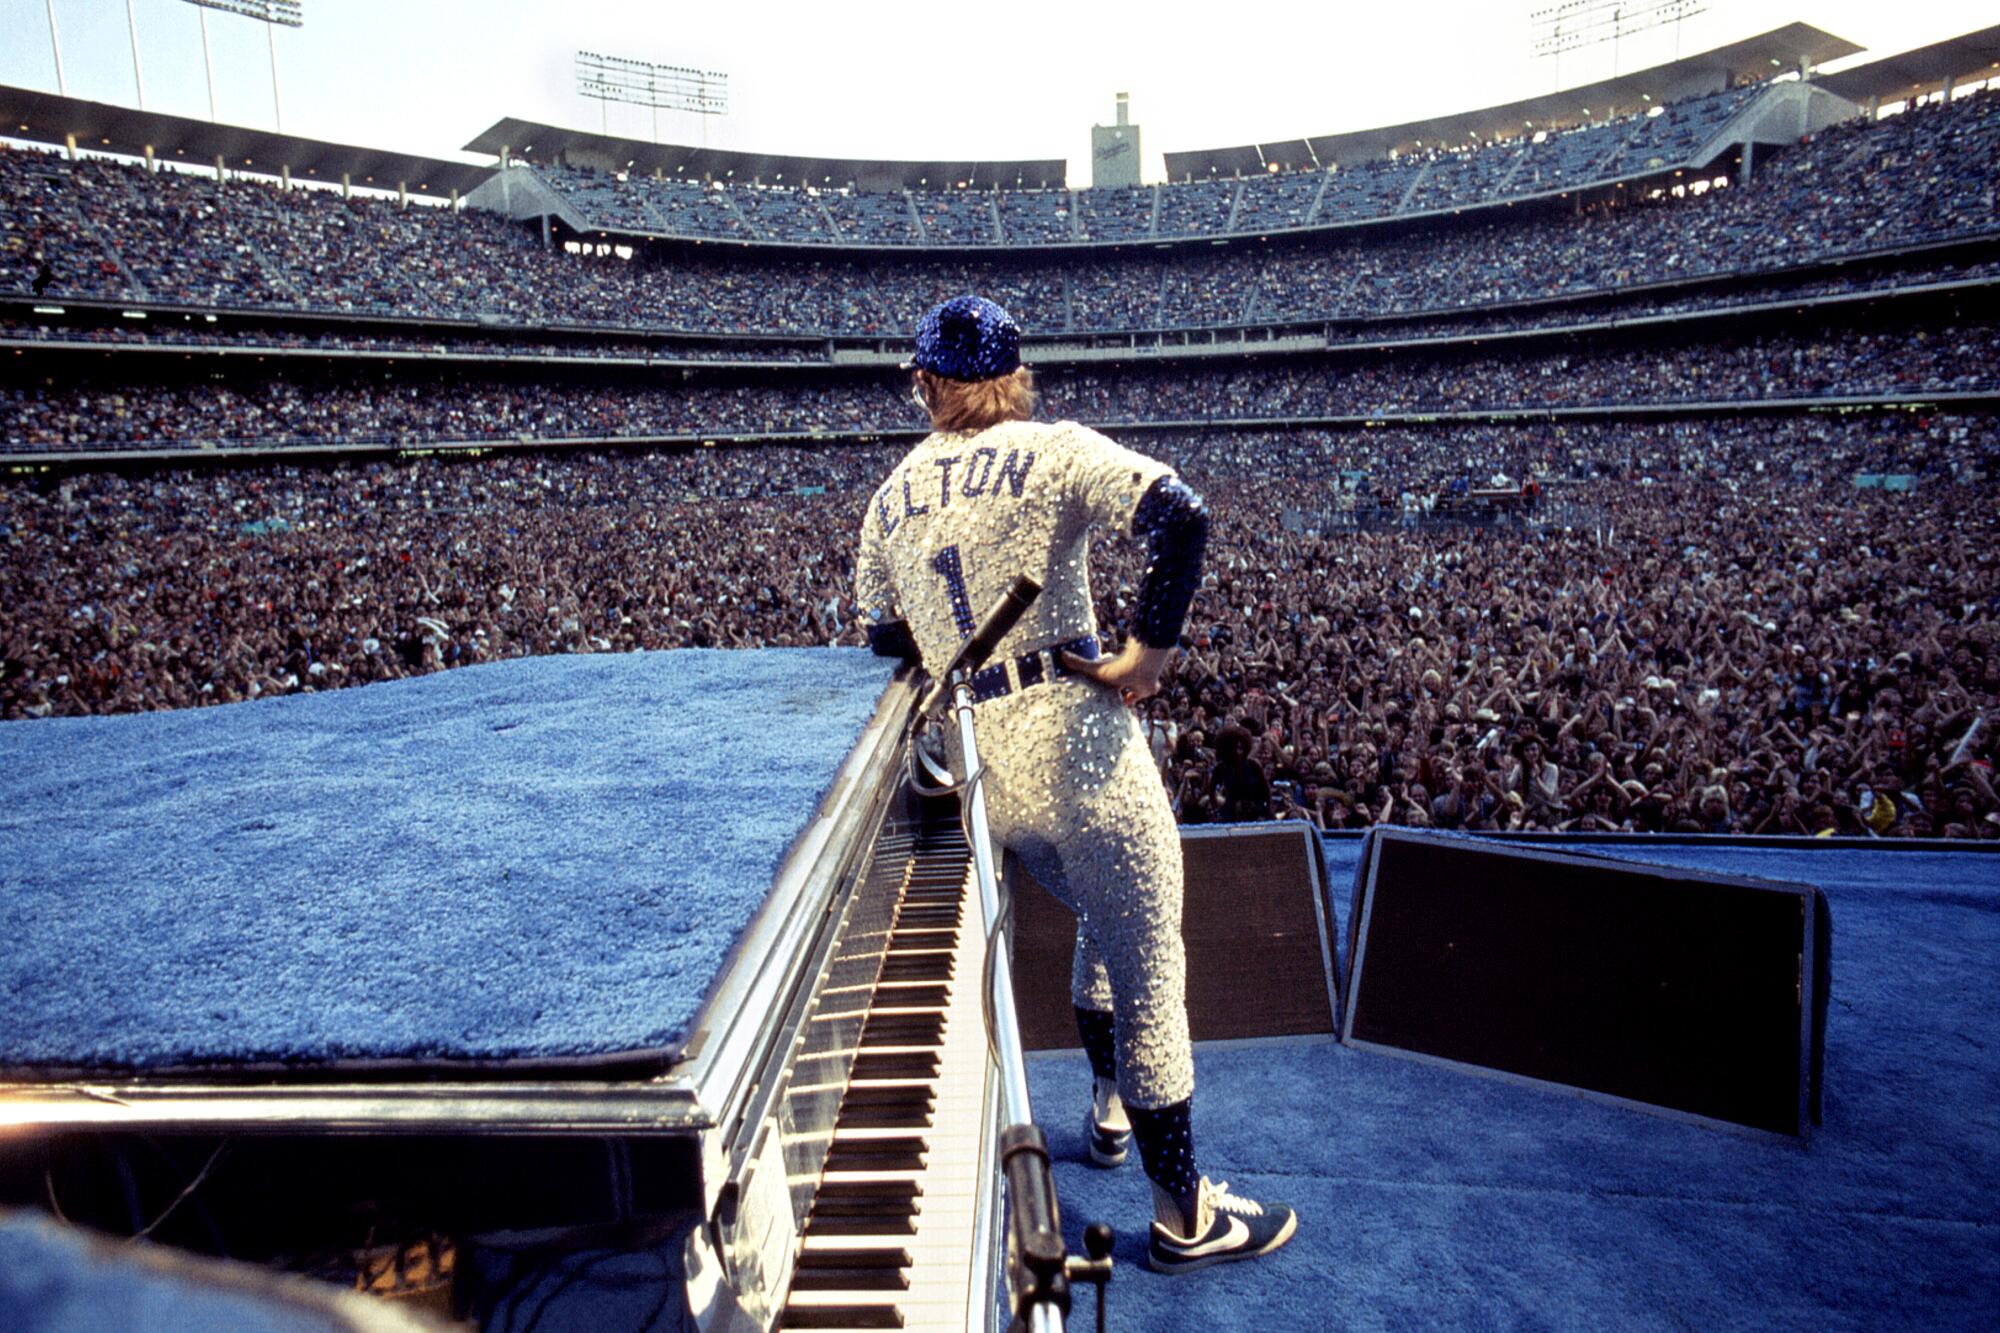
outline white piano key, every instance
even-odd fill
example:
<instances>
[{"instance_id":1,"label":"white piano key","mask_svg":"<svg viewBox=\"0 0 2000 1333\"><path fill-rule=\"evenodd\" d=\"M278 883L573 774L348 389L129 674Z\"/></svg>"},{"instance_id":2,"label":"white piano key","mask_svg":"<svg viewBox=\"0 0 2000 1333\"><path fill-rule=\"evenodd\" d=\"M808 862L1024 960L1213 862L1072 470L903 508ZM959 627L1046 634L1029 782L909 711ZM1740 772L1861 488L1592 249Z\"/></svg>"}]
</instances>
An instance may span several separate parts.
<instances>
[{"instance_id":1,"label":"white piano key","mask_svg":"<svg viewBox=\"0 0 2000 1333\"><path fill-rule=\"evenodd\" d=\"M906 1329L964 1330L983 1303L970 1289L974 1213L984 1172L990 1170L992 1125L985 1123L989 1069L979 993L984 942L970 888L972 869L961 844L955 851L962 927L898 927L906 944L921 938L923 950L889 948L890 957L950 954L952 980L886 981L879 988L868 1014L942 1015L940 1040L865 1047L862 1054L936 1056L937 1072L933 1078L855 1079L853 1087L930 1089L933 1101L931 1123L925 1127L845 1127L833 1131L832 1145L852 1147L915 1138L926 1144L920 1169L826 1171L823 1183L919 1187L915 1214L879 1232L842 1230L805 1236L801 1252L906 1252L906 1291L819 1289L793 1291L789 1304L798 1309L897 1310ZM898 1006L897 991L946 986L946 1004ZM912 878L934 880L921 866Z\"/></svg>"}]
</instances>

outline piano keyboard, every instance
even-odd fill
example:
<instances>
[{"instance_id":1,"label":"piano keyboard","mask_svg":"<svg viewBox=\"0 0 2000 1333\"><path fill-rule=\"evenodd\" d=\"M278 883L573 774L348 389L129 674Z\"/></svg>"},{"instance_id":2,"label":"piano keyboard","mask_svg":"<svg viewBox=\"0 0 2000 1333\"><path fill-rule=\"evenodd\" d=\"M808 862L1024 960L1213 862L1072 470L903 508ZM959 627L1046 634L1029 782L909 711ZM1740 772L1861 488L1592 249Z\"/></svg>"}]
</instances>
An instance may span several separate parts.
<instances>
[{"instance_id":1,"label":"piano keyboard","mask_svg":"<svg viewBox=\"0 0 2000 1333\"><path fill-rule=\"evenodd\" d=\"M954 822L921 834L908 866L894 926L811 1212L780 1328L838 1330L894 1328L952 1330L983 1326L986 1294L970 1291L976 1196L989 1149L983 1115L989 1066L979 991L984 945L969 850Z\"/></svg>"}]
</instances>

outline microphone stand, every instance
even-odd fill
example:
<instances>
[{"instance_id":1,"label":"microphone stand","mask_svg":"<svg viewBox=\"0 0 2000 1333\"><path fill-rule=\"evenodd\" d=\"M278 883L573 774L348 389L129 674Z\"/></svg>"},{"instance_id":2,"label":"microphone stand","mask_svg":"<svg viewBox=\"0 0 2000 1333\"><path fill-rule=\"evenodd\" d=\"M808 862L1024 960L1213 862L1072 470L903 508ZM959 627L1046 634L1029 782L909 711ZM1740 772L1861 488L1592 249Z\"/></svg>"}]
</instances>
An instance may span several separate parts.
<instances>
[{"instance_id":1,"label":"microphone stand","mask_svg":"<svg viewBox=\"0 0 2000 1333\"><path fill-rule=\"evenodd\" d=\"M1007 1189L1008 1285L1014 1312L1013 1328L1031 1333L1061 1333L1070 1306L1072 1281L1097 1286L1098 1328L1104 1328L1106 1286L1111 1276L1112 1231L1100 1222L1086 1229L1087 1258L1069 1257L1063 1240L1057 1196L1044 1134L1034 1123L1006 943L1005 912L995 871L975 733L971 679L1042 591L1034 580L1019 575L949 662L923 701L918 721L938 714L948 694L958 727L964 775L948 788L917 786L934 794L959 791L979 892L987 952L982 1000L990 1053L999 1070L1002 1120L1000 1156Z\"/></svg>"}]
</instances>

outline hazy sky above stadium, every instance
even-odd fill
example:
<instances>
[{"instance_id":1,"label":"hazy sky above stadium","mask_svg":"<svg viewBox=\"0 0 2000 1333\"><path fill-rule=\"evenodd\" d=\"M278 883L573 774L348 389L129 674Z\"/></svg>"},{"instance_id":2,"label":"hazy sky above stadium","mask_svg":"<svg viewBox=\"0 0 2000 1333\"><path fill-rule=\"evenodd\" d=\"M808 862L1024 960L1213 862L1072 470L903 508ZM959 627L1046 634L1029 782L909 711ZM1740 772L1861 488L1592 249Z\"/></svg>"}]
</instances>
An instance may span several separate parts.
<instances>
[{"instance_id":1,"label":"hazy sky above stadium","mask_svg":"<svg viewBox=\"0 0 2000 1333\"><path fill-rule=\"evenodd\" d=\"M305 27L275 32L285 129L297 134L448 157L503 115L593 129L604 124L599 105L576 94L572 62L579 49L727 72L731 112L716 118L660 112L660 140L772 152L884 158L1069 158L1071 183L1088 184L1088 126L1111 121L1114 93L1127 90L1144 137L1147 180L1161 177L1160 153L1365 128L1517 99L1612 74L1613 46L1531 59L1527 14L1556 0L1348 5L1336 3L1099 4L1029 0L1009 6L790 3L660 4L613 0L304 0ZM1801 19L1860 44L1877 57L1991 24L1992 0L1712 0L1708 13L1622 41L1614 57L1625 72ZM126 0L52 0L70 94L129 106L137 103ZM147 108L200 117L209 114L197 10L182 0L133 0ZM210 12L218 119L269 128L274 119L264 24ZM0 82L56 90L45 0L0 0ZM651 138L650 112L612 105L612 132Z\"/></svg>"}]
</instances>

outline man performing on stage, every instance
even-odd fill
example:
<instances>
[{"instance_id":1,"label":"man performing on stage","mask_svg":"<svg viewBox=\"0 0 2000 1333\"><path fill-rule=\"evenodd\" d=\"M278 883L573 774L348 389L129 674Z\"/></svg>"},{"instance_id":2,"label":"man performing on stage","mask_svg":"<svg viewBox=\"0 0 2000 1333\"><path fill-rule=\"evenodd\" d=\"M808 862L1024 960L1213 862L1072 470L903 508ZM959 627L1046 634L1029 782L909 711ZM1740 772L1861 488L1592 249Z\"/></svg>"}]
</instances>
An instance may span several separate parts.
<instances>
[{"instance_id":1,"label":"man performing on stage","mask_svg":"<svg viewBox=\"0 0 2000 1333\"><path fill-rule=\"evenodd\" d=\"M1292 1209L1245 1200L1198 1173L1190 1127L1193 1072L1186 1013L1180 845L1171 807L1130 705L1157 692L1198 581L1209 522L1200 499L1168 467L1072 422L1032 423L1033 375L1019 364L1019 325L995 303L969 294L945 302L924 316L916 335L914 395L934 427L874 493L862 526L856 573L857 601L877 621L870 637L882 652L913 638L925 661L942 665L974 627L975 608L988 607L1019 573L1038 579L1044 591L973 681L992 835L1078 916L1072 999L1096 1080L1089 1130L1093 1162L1116 1167L1135 1136L1155 1200L1148 1261L1161 1272L1183 1272L1275 1250L1297 1229ZM1091 533L1100 526L1146 539L1151 557L1128 640L1114 656L1101 656L1087 572Z\"/></svg>"}]
</instances>

